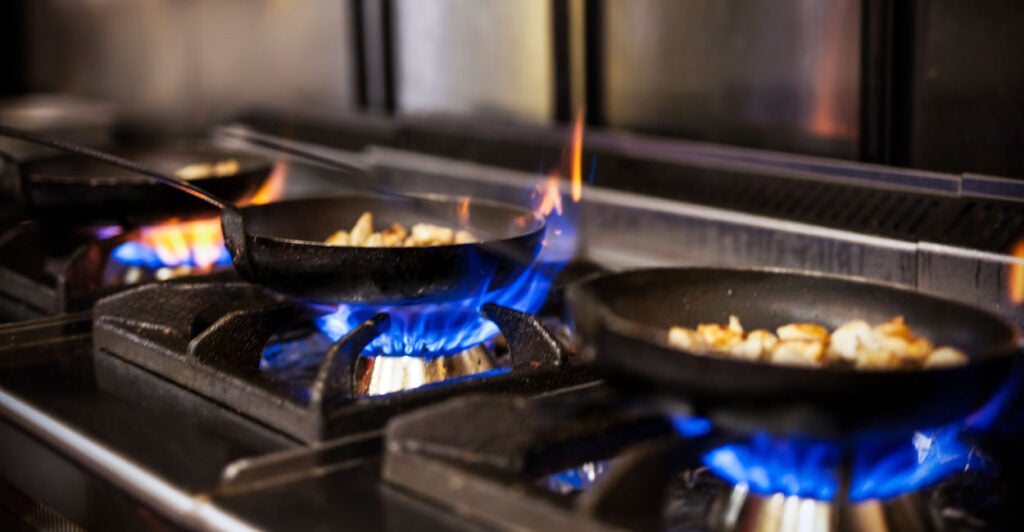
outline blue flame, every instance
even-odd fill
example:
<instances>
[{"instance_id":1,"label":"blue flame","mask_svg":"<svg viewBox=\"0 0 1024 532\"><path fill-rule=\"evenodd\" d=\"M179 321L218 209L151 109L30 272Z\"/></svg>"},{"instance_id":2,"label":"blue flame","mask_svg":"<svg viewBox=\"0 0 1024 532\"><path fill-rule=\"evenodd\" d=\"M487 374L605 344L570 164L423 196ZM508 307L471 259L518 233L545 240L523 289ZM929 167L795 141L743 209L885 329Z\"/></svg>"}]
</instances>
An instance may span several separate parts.
<instances>
[{"instance_id":1,"label":"blue flame","mask_svg":"<svg viewBox=\"0 0 1024 532\"><path fill-rule=\"evenodd\" d=\"M718 475L735 484L747 484L756 493L793 495L830 501L835 495L839 484L839 469L844 453L851 452L853 458L848 499L855 502L871 499L887 499L927 487L955 473L970 470L985 470L990 466L983 457L961 440L962 424L958 423L941 428L916 432L908 439L892 444L854 445L849 452L846 445L833 442L819 442L790 438L775 438L762 434L755 435L749 441L722 446L706 454L704 464Z\"/></svg>"},{"instance_id":2,"label":"blue flame","mask_svg":"<svg viewBox=\"0 0 1024 532\"><path fill-rule=\"evenodd\" d=\"M390 315L390 328L367 347L373 355L396 356L442 356L457 353L488 340L499 332L497 325L480 315L480 308L488 302L532 314L538 311L545 301L557 269L535 266L527 269L518 279L509 284L476 297L441 303L384 306L351 304L339 306L337 310L318 319L317 324L321 331L335 342L356 327L378 313L384 312Z\"/></svg>"},{"instance_id":3,"label":"blue flame","mask_svg":"<svg viewBox=\"0 0 1024 532\"><path fill-rule=\"evenodd\" d=\"M550 490L563 495L586 490L595 484L609 472L609 461L585 462L580 466L564 470L545 477L541 482Z\"/></svg>"},{"instance_id":4,"label":"blue flame","mask_svg":"<svg viewBox=\"0 0 1024 532\"><path fill-rule=\"evenodd\" d=\"M715 449L705 455L704 462L713 472L734 484L746 483L755 493L792 495L830 501L837 492L841 462L846 452L852 456L848 499L855 502L871 499L887 499L927 487L958 472L989 469L990 465L975 449L962 441L963 423L956 423L944 427L916 432L908 438L891 443L879 443L885 439L879 438L870 443L846 444L835 442L822 442L790 438L777 438L762 434L755 435L747 441L726 445Z\"/></svg>"},{"instance_id":5,"label":"blue flame","mask_svg":"<svg viewBox=\"0 0 1024 532\"><path fill-rule=\"evenodd\" d=\"M169 264L162 260L154 248L138 242L131 241L120 245L112 251L111 255L113 259L125 265L143 267L151 269L158 269L162 267L170 267L185 266L194 267L198 265L191 255L185 263L175 264ZM214 266L229 266L232 261L228 250L222 246L215 262Z\"/></svg>"},{"instance_id":6,"label":"blue flame","mask_svg":"<svg viewBox=\"0 0 1024 532\"><path fill-rule=\"evenodd\" d=\"M712 471L733 484L746 484L754 492L764 494L780 493L791 496L807 497L821 500L830 500L835 496L839 484L835 470L842 456L840 447L794 438L776 438L763 434L757 434L745 442L730 444L712 450L703 457L703 463Z\"/></svg>"},{"instance_id":7,"label":"blue flame","mask_svg":"<svg viewBox=\"0 0 1024 532\"><path fill-rule=\"evenodd\" d=\"M859 447L854 451L849 498L853 503L869 499L887 499L929 486L958 472L970 470L985 470L990 466L973 448L961 441L962 425L956 424L937 429L915 432L909 442L903 442L894 446Z\"/></svg>"},{"instance_id":8,"label":"blue flame","mask_svg":"<svg viewBox=\"0 0 1024 532\"><path fill-rule=\"evenodd\" d=\"M706 435L712 430L712 423L707 419L693 416L675 415L671 415L670 419L676 431L683 436L689 438L694 438Z\"/></svg>"},{"instance_id":9,"label":"blue flame","mask_svg":"<svg viewBox=\"0 0 1024 532\"><path fill-rule=\"evenodd\" d=\"M1011 405L1020 399L1019 391L1022 374L1019 360L1013 370L1006 384L989 400L985 406L967 418L965 424L966 428L972 431L981 432L992 430L995 426L997 421L1002 420L1012 423L1012 419Z\"/></svg>"},{"instance_id":10,"label":"blue flame","mask_svg":"<svg viewBox=\"0 0 1024 532\"><path fill-rule=\"evenodd\" d=\"M1007 383L989 399L986 405L964 420L936 428L916 431L903 437L880 433L844 442L827 442L773 437L763 434L756 434L748 440L719 447L706 454L702 460L710 470L733 484L745 484L754 492L764 494L778 493L829 500L836 495L839 484L841 464L844 455L851 458L848 500L856 502L872 499L887 499L926 488L959 472L992 470L993 465L967 441L969 435L996 429L1014 409L1010 405L1017 400L1021 374L1016 368ZM678 432L686 436L689 429L673 419Z\"/></svg>"}]
</instances>

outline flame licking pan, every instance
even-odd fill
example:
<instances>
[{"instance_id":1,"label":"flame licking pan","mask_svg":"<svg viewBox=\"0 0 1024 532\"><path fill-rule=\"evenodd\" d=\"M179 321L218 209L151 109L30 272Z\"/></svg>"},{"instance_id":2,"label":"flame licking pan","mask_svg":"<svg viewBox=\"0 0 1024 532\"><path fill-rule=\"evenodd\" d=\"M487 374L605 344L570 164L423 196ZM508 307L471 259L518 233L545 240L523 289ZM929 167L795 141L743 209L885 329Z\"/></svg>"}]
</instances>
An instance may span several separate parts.
<instances>
[{"instance_id":1,"label":"flame licking pan","mask_svg":"<svg viewBox=\"0 0 1024 532\"><path fill-rule=\"evenodd\" d=\"M189 194L221 209L223 235L237 272L249 280L287 295L324 303L355 302L385 304L455 299L479 294L483 289L499 287L519 276L535 258L543 241L545 220L527 210L495 202L471 202L465 224L460 224L457 214L464 205L460 198L441 196L408 197L393 194L383 197L365 195L295 200L239 208L192 183L160 173L141 164L83 147L0 125L0 135L62 149L140 174ZM375 248L330 246L322 241L337 229L349 228L363 211L371 211L380 224L431 222L467 229L480 239L478 243L421 247Z\"/></svg>"},{"instance_id":2,"label":"flame licking pan","mask_svg":"<svg viewBox=\"0 0 1024 532\"><path fill-rule=\"evenodd\" d=\"M17 198L29 205L38 215L51 219L75 221L106 221L137 225L163 221L173 217L185 218L216 215L217 210L208 203L157 184L151 179L79 154L68 154L42 158L21 164L15 175L7 176ZM238 165L237 171L223 176L212 175L195 179L197 185L223 199L234 203L253 196L267 179L273 168L272 160L258 155L229 150L202 143L193 142L124 148L117 151L123 156L160 172L170 174L188 165L200 163L212 164L233 159Z\"/></svg>"},{"instance_id":3,"label":"flame licking pan","mask_svg":"<svg viewBox=\"0 0 1024 532\"><path fill-rule=\"evenodd\" d=\"M610 378L626 387L690 404L700 414L744 428L837 438L877 427L923 429L964 418L991 396L1010 374L1018 357L1018 334L1014 327L1000 317L971 306L897 287L853 278L782 271L703 268L634 270L596 278L573 287L567 296L581 347ZM938 344L961 348L971 358L967 365L942 369L861 371L852 369L791 367L697 355L668 346L668 329L675 324L692 328L700 323L726 323L730 314L738 316L747 329L772 329L790 322L818 323L832 330L853 318L879 324L901 314L916 333Z\"/></svg>"}]
</instances>

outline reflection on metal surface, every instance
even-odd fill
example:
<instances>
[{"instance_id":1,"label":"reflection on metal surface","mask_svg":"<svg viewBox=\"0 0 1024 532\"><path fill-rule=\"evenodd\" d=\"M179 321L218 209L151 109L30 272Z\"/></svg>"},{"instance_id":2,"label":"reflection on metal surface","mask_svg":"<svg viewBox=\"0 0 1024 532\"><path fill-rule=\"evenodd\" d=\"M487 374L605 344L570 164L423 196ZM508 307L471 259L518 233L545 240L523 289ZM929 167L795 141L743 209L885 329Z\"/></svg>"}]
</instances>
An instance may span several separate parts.
<instances>
[{"instance_id":1,"label":"reflection on metal surface","mask_svg":"<svg viewBox=\"0 0 1024 532\"><path fill-rule=\"evenodd\" d=\"M840 512L844 530L868 530L881 532L898 531L916 532L936 529L937 525L929 511L929 504L918 492L886 501L872 500L844 506Z\"/></svg>"},{"instance_id":2,"label":"reflection on metal surface","mask_svg":"<svg viewBox=\"0 0 1024 532\"><path fill-rule=\"evenodd\" d=\"M546 0L521 0L514 2L467 0L399 0L395 2L396 100L398 111L404 113L487 113L540 122L551 121L554 111L554 76L552 60L552 25L551 4Z\"/></svg>"},{"instance_id":3,"label":"reflection on metal surface","mask_svg":"<svg viewBox=\"0 0 1024 532\"><path fill-rule=\"evenodd\" d=\"M764 496L750 493L744 485L739 485L716 505L710 518L713 529L730 530L741 530L755 532L781 531L800 532L826 532L837 530L832 503L779 494Z\"/></svg>"},{"instance_id":4,"label":"reflection on metal surface","mask_svg":"<svg viewBox=\"0 0 1024 532\"><path fill-rule=\"evenodd\" d=\"M35 85L71 93L92 95L117 104L129 119L176 130L198 129L255 104L288 110L313 108L322 111L349 109L354 103L355 86L349 43L349 3L320 0L301 2L262 1L242 2L186 2L167 0L140 2L121 0L78 2L48 0L30 3L30 81Z\"/></svg>"},{"instance_id":5,"label":"reflection on metal surface","mask_svg":"<svg viewBox=\"0 0 1024 532\"><path fill-rule=\"evenodd\" d=\"M442 357L427 358L412 356L392 356L360 357L357 362L356 374L360 377L355 381L355 394L363 396L374 396L412 389L461 377L479 374L496 369L497 365L490 353L484 346L478 345L455 355Z\"/></svg>"},{"instance_id":6,"label":"reflection on metal surface","mask_svg":"<svg viewBox=\"0 0 1024 532\"><path fill-rule=\"evenodd\" d=\"M826 2L786 1L721 1L607 0L604 27L604 77L601 81L606 102L605 115L610 126L669 133L738 144L848 157L855 157L859 107L860 3L846 0L830 0Z\"/></svg>"}]
</instances>

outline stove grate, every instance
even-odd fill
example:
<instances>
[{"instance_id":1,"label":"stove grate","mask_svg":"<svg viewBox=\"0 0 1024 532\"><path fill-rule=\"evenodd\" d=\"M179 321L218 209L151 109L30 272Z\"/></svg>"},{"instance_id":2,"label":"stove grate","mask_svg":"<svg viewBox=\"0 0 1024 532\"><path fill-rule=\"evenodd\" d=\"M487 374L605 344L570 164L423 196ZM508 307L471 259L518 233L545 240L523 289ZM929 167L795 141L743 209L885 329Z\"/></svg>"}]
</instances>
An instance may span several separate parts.
<instances>
[{"instance_id":1,"label":"stove grate","mask_svg":"<svg viewBox=\"0 0 1024 532\"><path fill-rule=\"evenodd\" d=\"M372 397L353 394L356 365L364 348L388 328L388 315L378 314L329 347L309 380L290 381L278 379L260 370L261 357L271 337L280 330L312 320L309 310L247 283L176 283L150 284L104 298L94 308L94 343L100 348L301 441L311 443L342 434L378 428L394 413L454 395L477 391L533 393L593 380L591 372L568 358L568 351L535 317L493 305L485 307L485 314L500 327L509 345L509 354L501 361L510 371Z\"/></svg>"}]
</instances>

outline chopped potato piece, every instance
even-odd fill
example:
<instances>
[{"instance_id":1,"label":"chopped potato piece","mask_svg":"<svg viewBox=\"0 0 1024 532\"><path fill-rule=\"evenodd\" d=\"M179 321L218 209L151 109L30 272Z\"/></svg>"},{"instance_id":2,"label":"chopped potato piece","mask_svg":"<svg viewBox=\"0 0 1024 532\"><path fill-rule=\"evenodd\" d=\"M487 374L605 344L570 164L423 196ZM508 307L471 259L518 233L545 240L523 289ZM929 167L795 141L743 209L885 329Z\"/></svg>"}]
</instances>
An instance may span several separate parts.
<instances>
[{"instance_id":1,"label":"chopped potato piece","mask_svg":"<svg viewBox=\"0 0 1024 532\"><path fill-rule=\"evenodd\" d=\"M910 340L914 338L914 335L906 324L903 316L897 316L888 322L878 325L875 329L878 334Z\"/></svg>"},{"instance_id":2,"label":"chopped potato piece","mask_svg":"<svg viewBox=\"0 0 1024 532\"><path fill-rule=\"evenodd\" d=\"M455 232L455 243L458 244L477 243L478 241L475 236L471 233L467 231L463 230L459 230Z\"/></svg>"},{"instance_id":3,"label":"chopped potato piece","mask_svg":"<svg viewBox=\"0 0 1024 532\"><path fill-rule=\"evenodd\" d=\"M407 230L402 226L398 224L393 224L390 228L381 232L382 239L385 246L390 246L395 247L403 245L408 235Z\"/></svg>"},{"instance_id":4,"label":"chopped potato piece","mask_svg":"<svg viewBox=\"0 0 1024 532\"><path fill-rule=\"evenodd\" d=\"M770 357L771 362L781 364L811 366L818 366L822 364L825 352L825 345L822 341L808 340L789 340L787 341L781 341L771 350Z\"/></svg>"},{"instance_id":5,"label":"chopped potato piece","mask_svg":"<svg viewBox=\"0 0 1024 532\"><path fill-rule=\"evenodd\" d=\"M216 163L213 168L213 172L216 176L221 177L233 175L240 171L240 165L236 159L229 159L227 160Z\"/></svg>"},{"instance_id":6,"label":"chopped potato piece","mask_svg":"<svg viewBox=\"0 0 1024 532\"><path fill-rule=\"evenodd\" d=\"M175 175L180 178L186 180L190 180L201 179L213 176L219 177L223 177L235 174L239 172L240 166L237 160L233 159L229 159L212 164L208 163L196 163L188 165L176 171Z\"/></svg>"},{"instance_id":7,"label":"chopped potato piece","mask_svg":"<svg viewBox=\"0 0 1024 532\"><path fill-rule=\"evenodd\" d=\"M384 245L383 238L381 233L370 233L359 245L362 247L383 247Z\"/></svg>"},{"instance_id":8,"label":"chopped potato piece","mask_svg":"<svg viewBox=\"0 0 1024 532\"><path fill-rule=\"evenodd\" d=\"M829 358L852 362L856 360L859 351L872 348L874 335L872 327L864 320L854 320L843 325L832 333L829 348Z\"/></svg>"},{"instance_id":9,"label":"chopped potato piece","mask_svg":"<svg viewBox=\"0 0 1024 532\"><path fill-rule=\"evenodd\" d=\"M350 233L350 245L357 246L361 246L363 242L373 231L373 215L369 212L364 212L357 220Z\"/></svg>"},{"instance_id":10,"label":"chopped potato piece","mask_svg":"<svg viewBox=\"0 0 1024 532\"><path fill-rule=\"evenodd\" d=\"M702 354L706 352L708 347L704 340L702 335L693 330L680 327L672 327L669 331L668 340L670 344L680 349L687 350L696 354Z\"/></svg>"},{"instance_id":11,"label":"chopped potato piece","mask_svg":"<svg viewBox=\"0 0 1024 532\"><path fill-rule=\"evenodd\" d=\"M828 340L829 336L828 330L818 325L805 323L792 323L780 327L775 331L780 341L786 341L794 340L807 341L813 341L824 342Z\"/></svg>"},{"instance_id":12,"label":"chopped potato piece","mask_svg":"<svg viewBox=\"0 0 1024 532\"><path fill-rule=\"evenodd\" d=\"M716 324L699 324L696 331L701 335L705 343L713 350L727 352L734 348L739 346L744 340L741 328L739 333L733 328Z\"/></svg>"},{"instance_id":13,"label":"chopped potato piece","mask_svg":"<svg viewBox=\"0 0 1024 532\"><path fill-rule=\"evenodd\" d=\"M331 245L342 246L349 246L350 239L348 231L343 230L339 230L330 236L324 242Z\"/></svg>"},{"instance_id":14,"label":"chopped potato piece","mask_svg":"<svg viewBox=\"0 0 1024 532\"><path fill-rule=\"evenodd\" d=\"M186 180L191 180L209 177L213 172L213 167L207 163L194 163L186 166L176 171L175 175L180 178Z\"/></svg>"},{"instance_id":15,"label":"chopped potato piece","mask_svg":"<svg viewBox=\"0 0 1024 532\"><path fill-rule=\"evenodd\" d=\"M749 333L744 341L729 348L729 354L734 357L750 361L758 361L768 356L778 343L777 337L769 331L763 330L756 330Z\"/></svg>"},{"instance_id":16,"label":"chopped potato piece","mask_svg":"<svg viewBox=\"0 0 1024 532\"><path fill-rule=\"evenodd\" d=\"M454 240L454 231L449 228L423 223L418 223L411 228L410 235L406 242L406 246L425 246L451 244Z\"/></svg>"},{"instance_id":17,"label":"chopped potato piece","mask_svg":"<svg viewBox=\"0 0 1024 532\"><path fill-rule=\"evenodd\" d=\"M966 354L959 350L951 347L940 347L934 351L924 360L924 368L937 367L944 367L962 365L968 363L968 358Z\"/></svg>"}]
</instances>

